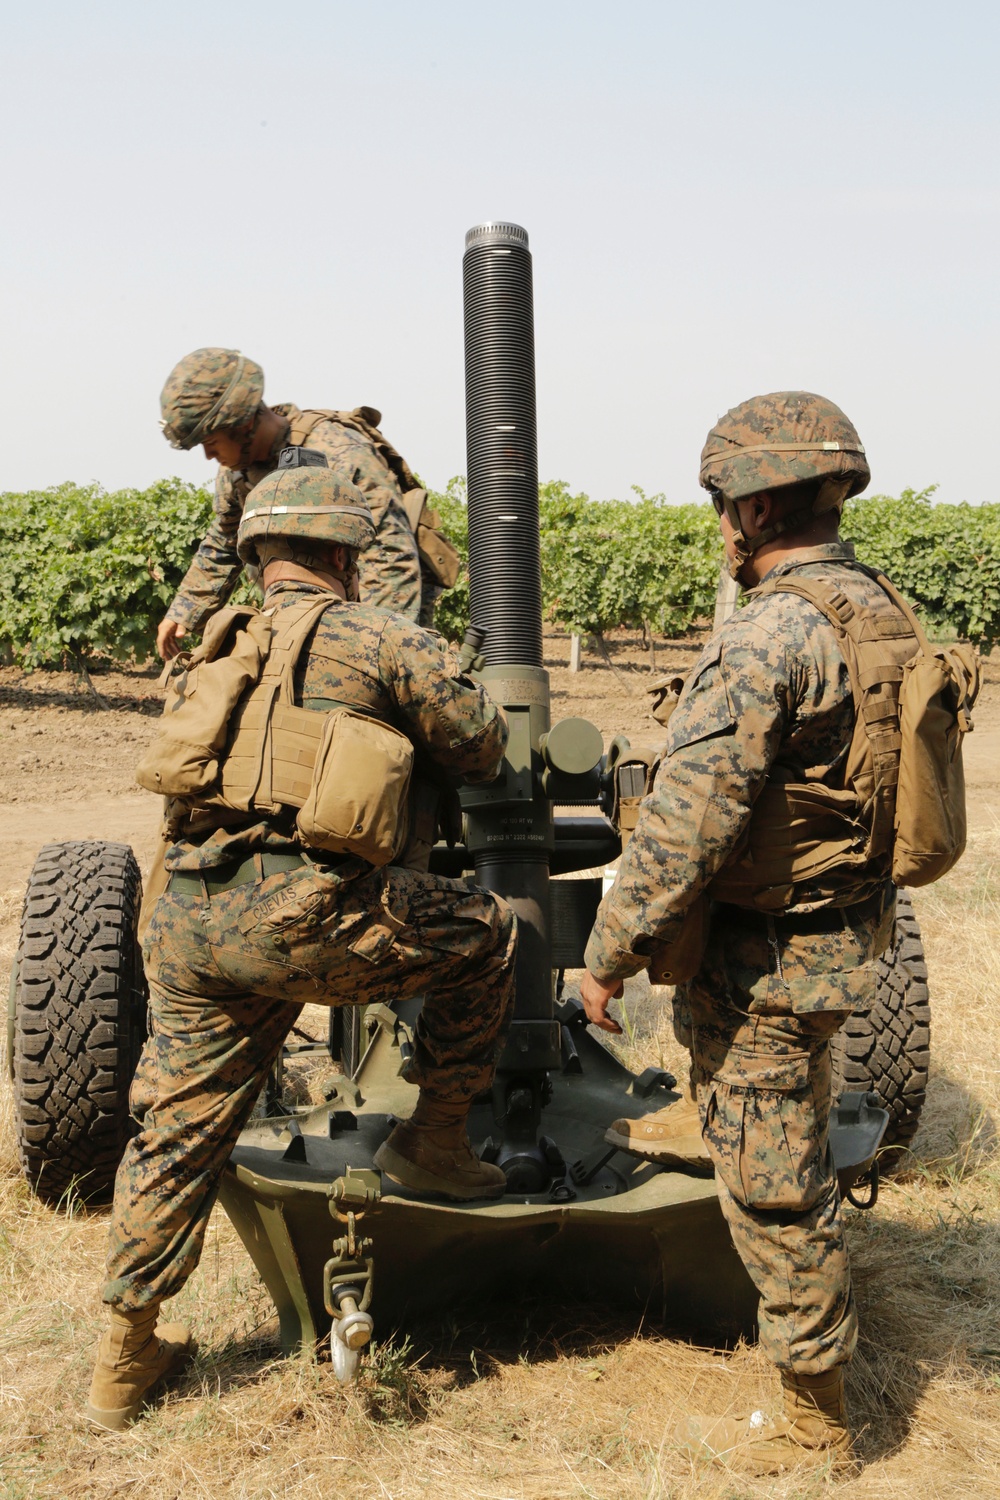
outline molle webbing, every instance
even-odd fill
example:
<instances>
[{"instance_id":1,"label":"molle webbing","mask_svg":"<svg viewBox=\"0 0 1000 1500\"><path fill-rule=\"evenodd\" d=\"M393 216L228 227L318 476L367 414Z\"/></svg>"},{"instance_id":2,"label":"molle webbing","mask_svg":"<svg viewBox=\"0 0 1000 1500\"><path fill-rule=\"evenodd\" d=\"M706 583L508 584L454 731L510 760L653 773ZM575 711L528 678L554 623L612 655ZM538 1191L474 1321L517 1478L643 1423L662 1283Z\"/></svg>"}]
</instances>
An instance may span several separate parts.
<instances>
[{"instance_id":1,"label":"molle webbing","mask_svg":"<svg viewBox=\"0 0 1000 1500\"><path fill-rule=\"evenodd\" d=\"M221 770L221 789L224 802L237 809L276 812L281 805L302 806L309 792L313 765L325 723L326 714L297 707L294 702L294 677L299 658L324 611L333 603L333 595L327 594L276 613L270 648L260 680L233 714L233 733Z\"/></svg>"},{"instance_id":2,"label":"molle webbing","mask_svg":"<svg viewBox=\"0 0 1000 1500\"><path fill-rule=\"evenodd\" d=\"M870 605L859 610L838 587L816 579L800 580L785 577L764 586L761 592L795 592L821 611L835 628L850 676L857 718L846 770L846 783L858 796L861 816L870 833L865 858L878 858L891 851L900 758L899 697L904 664L914 656L919 646L913 625L885 589L886 580L876 577L887 596L887 608L876 611Z\"/></svg>"},{"instance_id":3,"label":"molle webbing","mask_svg":"<svg viewBox=\"0 0 1000 1500\"><path fill-rule=\"evenodd\" d=\"M883 600L858 607L836 584L820 579L783 576L754 590L754 597L778 593L795 593L819 610L833 625L849 673L855 707L855 725L839 788L820 782L789 782L772 775L757 801L744 840L732 861L723 867L710 887L714 898L775 911L793 903L795 885L818 881L840 900L862 886L874 861L884 867L892 853L901 744L899 699L904 666L918 652L918 630L911 613L886 579L858 566L857 571L875 579L883 591Z\"/></svg>"}]
</instances>

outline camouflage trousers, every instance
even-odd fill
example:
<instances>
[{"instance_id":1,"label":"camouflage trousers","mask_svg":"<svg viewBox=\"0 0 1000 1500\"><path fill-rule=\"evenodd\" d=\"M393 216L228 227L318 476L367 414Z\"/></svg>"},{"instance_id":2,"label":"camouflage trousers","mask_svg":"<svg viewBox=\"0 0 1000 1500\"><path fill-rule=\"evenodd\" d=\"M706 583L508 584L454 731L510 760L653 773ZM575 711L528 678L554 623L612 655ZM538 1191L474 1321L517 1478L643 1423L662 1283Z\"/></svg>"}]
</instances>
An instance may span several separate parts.
<instances>
[{"instance_id":1,"label":"camouflage trousers","mask_svg":"<svg viewBox=\"0 0 1000 1500\"><path fill-rule=\"evenodd\" d=\"M892 929L879 908L875 916L865 912L832 931L796 932L793 919L775 919L727 908L714 916L707 953L696 979L676 991L675 1032L689 1038L705 1143L715 1163L717 1190L737 1251L760 1293L760 1340L776 1367L816 1375L848 1361L856 1344L857 1323L838 1187L828 1137L831 1097L830 1038L851 1011L868 1008L874 997L874 957L888 945Z\"/></svg>"},{"instance_id":2,"label":"camouflage trousers","mask_svg":"<svg viewBox=\"0 0 1000 1500\"><path fill-rule=\"evenodd\" d=\"M415 537L401 508L392 501L377 520L376 542L359 556L360 592L362 601L370 605L393 611L420 623L426 623L422 609L422 569Z\"/></svg>"},{"instance_id":3,"label":"camouflage trousers","mask_svg":"<svg viewBox=\"0 0 1000 1500\"><path fill-rule=\"evenodd\" d=\"M302 1005L383 1002L424 994L407 1079L440 1100L467 1101L489 1087L513 1007L515 916L500 899L464 884L394 868L380 872L353 859L333 870L308 865L207 897L164 893L154 910L144 945L150 988L150 1032L132 1088L131 1107L142 1128L127 1148L116 1178L104 1301L135 1310L179 1291L197 1264L223 1168Z\"/></svg>"}]
</instances>

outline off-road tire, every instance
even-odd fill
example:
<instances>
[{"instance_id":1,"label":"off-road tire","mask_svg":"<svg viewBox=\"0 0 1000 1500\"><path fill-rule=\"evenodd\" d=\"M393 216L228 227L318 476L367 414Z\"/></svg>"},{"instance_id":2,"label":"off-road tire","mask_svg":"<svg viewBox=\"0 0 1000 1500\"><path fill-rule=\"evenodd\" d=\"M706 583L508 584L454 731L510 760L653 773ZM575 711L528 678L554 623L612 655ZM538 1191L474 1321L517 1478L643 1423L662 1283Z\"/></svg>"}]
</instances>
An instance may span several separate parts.
<instances>
[{"instance_id":1,"label":"off-road tire","mask_svg":"<svg viewBox=\"0 0 1000 1500\"><path fill-rule=\"evenodd\" d=\"M870 1090L876 1093L891 1116L882 1146L907 1147L916 1132L926 1095L930 1055L930 1006L926 966L920 932L909 894L901 890L897 896L895 944L877 962L877 994L870 1013L853 1016L833 1038L834 1099L845 1090Z\"/></svg>"},{"instance_id":2,"label":"off-road tire","mask_svg":"<svg viewBox=\"0 0 1000 1500\"><path fill-rule=\"evenodd\" d=\"M105 1202L112 1194L116 1169L135 1126L129 1115L128 1092L146 1033L146 989L136 927L141 897L141 876L131 848L125 844L84 841L45 845L37 857L26 891L16 965L13 1028L13 1086L18 1152L23 1169L34 1191L47 1202L57 1202L71 1191L87 1202Z\"/></svg>"}]
</instances>

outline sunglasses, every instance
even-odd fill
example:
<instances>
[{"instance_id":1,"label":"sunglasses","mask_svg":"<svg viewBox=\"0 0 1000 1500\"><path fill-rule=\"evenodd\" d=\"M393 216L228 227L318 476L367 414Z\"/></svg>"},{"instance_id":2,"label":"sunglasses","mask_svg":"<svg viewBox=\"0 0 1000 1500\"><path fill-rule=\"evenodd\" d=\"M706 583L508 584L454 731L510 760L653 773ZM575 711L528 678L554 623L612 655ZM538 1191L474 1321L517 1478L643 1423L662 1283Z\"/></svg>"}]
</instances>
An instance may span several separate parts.
<instances>
[{"instance_id":1,"label":"sunglasses","mask_svg":"<svg viewBox=\"0 0 1000 1500\"><path fill-rule=\"evenodd\" d=\"M722 493L717 490L710 490L710 497L717 515L721 518L724 513L724 501Z\"/></svg>"}]
</instances>

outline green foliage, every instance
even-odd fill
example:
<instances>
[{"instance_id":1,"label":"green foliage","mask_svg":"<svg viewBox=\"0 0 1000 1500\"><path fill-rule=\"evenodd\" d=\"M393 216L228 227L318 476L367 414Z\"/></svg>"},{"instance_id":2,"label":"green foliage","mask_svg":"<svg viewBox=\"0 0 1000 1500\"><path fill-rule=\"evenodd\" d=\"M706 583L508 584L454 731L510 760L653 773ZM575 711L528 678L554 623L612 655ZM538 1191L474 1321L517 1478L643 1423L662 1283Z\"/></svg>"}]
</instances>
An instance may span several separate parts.
<instances>
[{"instance_id":1,"label":"green foliage","mask_svg":"<svg viewBox=\"0 0 1000 1500\"><path fill-rule=\"evenodd\" d=\"M45 491L0 496L0 641L28 666L57 662L70 653L80 661L93 653L143 660L152 654L156 629L212 517L209 492L174 479L147 488L114 492L66 484ZM619 626L675 635L712 616L721 557L718 523L710 504L669 505L662 495L598 502L558 481L539 487L543 603L546 619L571 631L599 635ZM922 610L932 632L967 638L988 648L1000 638L1000 505L934 505L932 489L854 499L845 510L844 535L855 541L860 559L881 567ZM466 485L460 476L430 498L464 563L460 579L437 603L436 624L451 639L462 639L469 612Z\"/></svg>"},{"instance_id":2,"label":"green foliage","mask_svg":"<svg viewBox=\"0 0 1000 1500\"><path fill-rule=\"evenodd\" d=\"M670 505L662 495L648 497L636 487L634 501L592 501L585 495L570 496L567 485L557 481L540 487L540 503L543 594L546 617L572 631L602 635L612 627L646 627L666 636L687 630L695 620L712 615L722 553L718 523L710 504Z\"/></svg>"},{"instance_id":3,"label":"green foliage","mask_svg":"<svg viewBox=\"0 0 1000 1500\"><path fill-rule=\"evenodd\" d=\"M688 629L693 620L712 614L721 556L717 519L709 505L671 506L662 496L648 497L637 490L636 501L592 501L584 494L572 495L564 482L556 481L539 486L543 608L547 619L575 632L600 634L618 626L642 627L668 634ZM430 493L430 503L438 510L442 524L467 565L467 512L465 479L454 478L443 493ZM436 627L455 641L462 638L468 619L468 576L465 568L457 584L441 596L435 614Z\"/></svg>"},{"instance_id":4,"label":"green foliage","mask_svg":"<svg viewBox=\"0 0 1000 1500\"><path fill-rule=\"evenodd\" d=\"M27 666L58 662L68 653L80 660L94 652L120 659L145 659L153 651L155 631L211 518L210 494L178 480L164 480L143 491L128 489L108 494L99 487L64 484L45 491L0 495L0 638Z\"/></svg>"},{"instance_id":5,"label":"green foliage","mask_svg":"<svg viewBox=\"0 0 1000 1500\"><path fill-rule=\"evenodd\" d=\"M435 607L435 628L451 640L461 641L469 620L467 491L465 477L458 476L450 479L445 492L428 491L429 505L438 512L442 527L461 555L462 570L455 585L441 593Z\"/></svg>"},{"instance_id":6,"label":"green foliage","mask_svg":"<svg viewBox=\"0 0 1000 1500\"><path fill-rule=\"evenodd\" d=\"M544 612L548 620L574 632L601 635L613 628L647 628L665 635L680 634L712 615L722 556L718 521L709 502L671 506L662 495L649 497L635 487L635 501L593 501L585 494L572 495L564 482L556 481L540 486L540 534ZM1000 504L934 505L934 486L919 492L906 489L900 497L863 496L847 504L842 534L855 543L860 561L882 568L908 598L919 606L932 634L968 639L988 650L1000 639ZM464 480L452 480L446 497L435 496L450 536L467 556ZM464 631L469 603L466 577L444 596L440 628L457 640Z\"/></svg>"},{"instance_id":7,"label":"green foliage","mask_svg":"<svg viewBox=\"0 0 1000 1500\"><path fill-rule=\"evenodd\" d=\"M842 533L855 543L860 560L883 569L905 596L922 607L922 614L933 633L972 640L987 650L1000 638L1000 504L933 504L934 485L919 492L907 488L898 499L881 495L858 497L846 506Z\"/></svg>"}]
</instances>

